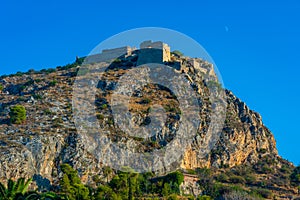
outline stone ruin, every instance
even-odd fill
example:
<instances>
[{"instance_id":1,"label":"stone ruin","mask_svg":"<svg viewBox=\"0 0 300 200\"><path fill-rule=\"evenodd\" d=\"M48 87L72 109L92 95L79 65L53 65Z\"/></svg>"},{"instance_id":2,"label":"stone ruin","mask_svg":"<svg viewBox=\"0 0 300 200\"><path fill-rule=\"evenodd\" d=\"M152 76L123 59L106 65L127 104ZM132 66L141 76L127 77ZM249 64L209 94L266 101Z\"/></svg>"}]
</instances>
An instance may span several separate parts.
<instances>
[{"instance_id":1,"label":"stone ruin","mask_svg":"<svg viewBox=\"0 0 300 200\"><path fill-rule=\"evenodd\" d=\"M102 50L102 53L98 54L90 55L85 59L85 63L88 64L94 63L111 61L117 58L124 56L130 56L134 50L137 50L134 48L129 47L131 46L124 46L126 47L122 47L111 49L106 49Z\"/></svg>"},{"instance_id":2,"label":"stone ruin","mask_svg":"<svg viewBox=\"0 0 300 200\"><path fill-rule=\"evenodd\" d=\"M85 60L86 63L91 63L104 62L111 61L118 58L125 58L132 55L133 53L137 53L139 58L138 57L137 65L139 65L149 63L161 63L168 62L171 60L171 56L170 47L166 44L160 41L154 42L153 43L150 39L149 41L145 41L140 44L140 48L137 52L135 47L132 47L128 46L111 49L105 49L99 54L92 55L88 56Z\"/></svg>"},{"instance_id":3,"label":"stone ruin","mask_svg":"<svg viewBox=\"0 0 300 200\"><path fill-rule=\"evenodd\" d=\"M85 63L110 62L118 58L120 59L129 57L130 56L137 55L138 57L136 65L141 65L149 63L153 63L166 64L183 73L187 73L189 71L193 70L192 68L197 71L203 74L206 74L210 76L215 76L215 73L213 69L213 65L208 62L198 58L181 57L184 59L180 59L172 58L171 55L170 46L167 44L160 41L153 42L150 40L140 43L140 49L136 49L135 47L126 46L112 49L104 49L100 54L90 55L85 59Z\"/></svg>"}]
</instances>

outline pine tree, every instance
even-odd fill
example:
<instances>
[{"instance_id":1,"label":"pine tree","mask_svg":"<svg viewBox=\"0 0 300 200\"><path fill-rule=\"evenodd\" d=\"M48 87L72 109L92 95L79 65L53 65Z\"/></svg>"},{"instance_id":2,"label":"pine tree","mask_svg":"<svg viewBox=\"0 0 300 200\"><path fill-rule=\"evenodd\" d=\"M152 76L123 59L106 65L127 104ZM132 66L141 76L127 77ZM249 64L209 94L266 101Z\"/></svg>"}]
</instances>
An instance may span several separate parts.
<instances>
[{"instance_id":1,"label":"pine tree","mask_svg":"<svg viewBox=\"0 0 300 200\"><path fill-rule=\"evenodd\" d=\"M73 200L77 199L86 200L90 199L89 196L89 189L83 184L82 184L77 171L73 169L70 165L66 164L61 165L61 167L64 174L60 182L61 188L61 192L67 196L69 198L67 199Z\"/></svg>"}]
</instances>

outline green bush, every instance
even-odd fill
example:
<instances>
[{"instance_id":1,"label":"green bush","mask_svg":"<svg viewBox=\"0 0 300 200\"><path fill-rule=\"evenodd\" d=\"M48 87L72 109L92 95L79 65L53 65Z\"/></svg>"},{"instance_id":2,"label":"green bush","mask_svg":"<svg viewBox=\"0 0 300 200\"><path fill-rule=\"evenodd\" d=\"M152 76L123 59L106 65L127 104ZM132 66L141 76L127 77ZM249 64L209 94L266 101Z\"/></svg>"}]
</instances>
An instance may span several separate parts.
<instances>
[{"instance_id":1,"label":"green bush","mask_svg":"<svg viewBox=\"0 0 300 200\"><path fill-rule=\"evenodd\" d=\"M219 174L216 178L217 181L222 182L228 182L229 181L229 177L224 173L220 173L222 174Z\"/></svg>"},{"instance_id":2,"label":"green bush","mask_svg":"<svg viewBox=\"0 0 300 200\"><path fill-rule=\"evenodd\" d=\"M262 168L262 172L266 174L272 173L275 171L273 169L268 166L270 165L264 164Z\"/></svg>"},{"instance_id":3,"label":"green bush","mask_svg":"<svg viewBox=\"0 0 300 200\"><path fill-rule=\"evenodd\" d=\"M192 169L188 169L187 168L186 173L195 175L196 173L196 171Z\"/></svg>"},{"instance_id":4,"label":"green bush","mask_svg":"<svg viewBox=\"0 0 300 200\"><path fill-rule=\"evenodd\" d=\"M176 55L180 57L183 56L184 56L184 54L178 50L175 50L171 52L171 53Z\"/></svg>"},{"instance_id":5,"label":"green bush","mask_svg":"<svg viewBox=\"0 0 300 200\"><path fill-rule=\"evenodd\" d=\"M3 89L3 85L1 83L0 85L0 91L4 90Z\"/></svg>"},{"instance_id":6,"label":"green bush","mask_svg":"<svg viewBox=\"0 0 300 200\"><path fill-rule=\"evenodd\" d=\"M220 191L222 191L222 189L223 185L219 183L216 183L213 177L213 173L211 169L207 168L197 168L196 170L199 180L196 182L199 184L199 188L202 190L202 194L210 196L213 200L214 199L220 195Z\"/></svg>"},{"instance_id":7,"label":"green bush","mask_svg":"<svg viewBox=\"0 0 300 200\"><path fill-rule=\"evenodd\" d=\"M46 109L42 112L47 115L51 115L52 113L50 109L48 109L50 108Z\"/></svg>"},{"instance_id":8,"label":"green bush","mask_svg":"<svg viewBox=\"0 0 300 200\"><path fill-rule=\"evenodd\" d=\"M62 118L58 117L60 118L56 118L52 120L53 124L52 122L54 128L58 128L63 126L63 124L62 126L63 122Z\"/></svg>"},{"instance_id":9,"label":"green bush","mask_svg":"<svg viewBox=\"0 0 300 200\"><path fill-rule=\"evenodd\" d=\"M282 173L286 174L290 174L291 173L291 169L287 166L283 165L280 170Z\"/></svg>"},{"instance_id":10,"label":"green bush","mask_svg":"<svg viewBox=\"0 0 300 200\"><path fill-rule=\"evenodd\" d=\"M167 200L178 200L178 198L176 194L172 194L168 196Z\"/></svg>"},{"instance_id":11,"label":"green bush","mask_svg":"<svg viewBox=\"0 0 300 200\"><path fill-rule=\"evenodd\" d=\"M34 80L30 79L32 80L28 80L25 84L24 82L25 89L27 86L30 86L34 84Z\"/></svg>"},{"instance_id":12,"label":"green bush","mask_svg":"<svg viewBox=\"0 0 300 200\"><path fill-rule=\"evenodd\" d=\"M290 176L291 182L294 184L298 184L299 186L300 182L300 166L299 166L295 168Z\"/></svg>"},{"instance_id":13,"label":"green bush","mask_svg":"<svg viewBox=\"0 0 300 200\"><path fill-rule=\"evenodd\" d=\"M34 94L32 95L34 99L40 100L44 97L40 94Z\"/></svg>"},{"instance_id":14,"label":"green bush","mask_svg":"<svg viewBox=\"0 0 300 200\"><path fill-rule=\"evenodd\" d=\"M97 119L102 120L105 118L104 115L99 113L99 114L96 115Z\"/></svg>"},{"instance_id":15,"label":"green bush","mask_svg":"<svg viewBox=\"0 0 300 200\"><path fill-rule=\"evenodd\" d=\"M105 109L109 106L106 104L102 104L101 107L101 109Z\"/></svg>"},{"instance_id":16,"label":"green bush","mask_svg":"<svg viewBox=\"0 0 300 200\"><path fill-rule=\"evenodd\" d=\"M42 82L42 80L38 78L34 80L37 84L38 83Z\"/></svg>"},{"instance_id":17,"label":"green bush","mask_svg":"<svg viewBox=\"0 0 300 200\"><path fill-rule=\"evenodd\" d=\"M122 60L118 58L116 58L113 62L113 63L118 64L122 62Z\"/></svg>"},{"instance_id":18,"label":"green bush","mask_svg":"<svg viewBox=\"0 0 300 200\"><path fill-rule=\"evenodd\" d=\"M12 107L11 106L9 114L10 118L10 122L14 124L19 124L23 123L26 119L26 110L24 106L20 105L17 105Z\"/></svg>"},{"instance_id":19,"label":"green bush","mask_svg":"<svg viewBox=\"0 0 300 200\"><path fill-rule=\"evenodd\" d=\"M17 76L21 76L25 73L19 71L14 75Z\"/></svg>"},{"instance_id":20,"label":"green bush","mask_svg":"<svg viewBox=\"0 0 300 200\"><path fill-rule=\"evenodd\" d=\"M49 84L49 86L54 86L58 83L57 82L56 80L52 80Z\"/></svg>"},{"instance_id":21,"label":"green bush","mask_svg":"<svg viewBox=\"0 0 300 200\"><path fill-rule=\"evenodd\" d=\"M176 107L172 105L166 104L168 105L165 105L163 106L166 112L172 112L177 114L181 114L181 112L180 108Z\"/></svg>"},{"instance_id":22,"label":"green bush","mask_svg":"<svg viewBox=\"0 0 300 200\"><path fill-rule=\"evenodd\" d=\"M196 199L199 200L211 200L211 197L206 195L202 195L204 196L200 196Z\"/></svg>"},{"instance_id":23,"label":"green bush","mask_svg":"<svg viewBox=\"0 0 300 200\"><path fill-rule=\"evenodd\" d=\"M112 118L108 118L107 123L107 124L112 125L114 124L114 119Z\"/></svg>"},{"instance_id":24,"label":"green bush","mask_svg":"<svg viewBox=\"0 0 300 200\"><path fill-rule=\"evenodd\" d=\"M268 151L266 150L268 149L262 148L258 150L259 153L264 154Z\"/></svg>"},{"instance_id":25,"label":"green bush","mask_svg":"<svg viewBox=\"0 0 300 200\"><path fill-rule=\"evenodd\" d=\"M229 177L229 182L234 183L246 184L244 183L246 182L245 179L243 177L235 175L233 175Z\"/></svg>"},{"instance_id":26,"label":"green bush","mask_svg":"<svg viewBox=\"0 0 300 200\"><path fill-rule=\"evenodd\" d=\"M48 68L50 69L42 69L41 72L48 74L55 72L56 70L52 68Z\"/></svg>"},{"instance_id":27,"label":"green bush","mask_svg":"<svg viewBox=\"0 0 300 200\"><path fill-rule=\"evenodd\" d=\"M195 197L192 195L188 195L186 196L187 200L195 200Z\"/></svg>"},{"instance_id":28,"label":"green bush","mask_svg":"<svg viewBox=\"0 0 300 200\"><path fill-rule=\"evenodd\" d=\"M245 178L247 184L252 184L252 185L256 183L256 177L254 175L248 174L250 175L246 175Z\"/></svg>"},{"instance_id":29,"label":"green bush","mask_svg":"<svg viewBox=\"0 0 300 200\"><path fill-rule=\"evenodd\" d=\"M251 191L254 193L255 195L255 193L259 195L264 198L271 199L272 199L273 195L271 191L266 189L258 188Z\"/></svg>"},{"instance_id":30,"label":"green bush","mask_svg":"<svg viewBox=\"0 0 300 200\"><path fill-rule=\"evenodd\" d=\"M145 98L140 102L143 104L147 104L151 103L151 99L149 98Z\"/></svg>"},{"instance_id":31,"label":"green bush","mask_svg":"<svg viewBox=\"0 0 300 200\"><path fill-rule=\"evenodd\" d=\"M26 74L33 74L37 72L33 69L29 69Z\"/></svg>"}]
</instances>

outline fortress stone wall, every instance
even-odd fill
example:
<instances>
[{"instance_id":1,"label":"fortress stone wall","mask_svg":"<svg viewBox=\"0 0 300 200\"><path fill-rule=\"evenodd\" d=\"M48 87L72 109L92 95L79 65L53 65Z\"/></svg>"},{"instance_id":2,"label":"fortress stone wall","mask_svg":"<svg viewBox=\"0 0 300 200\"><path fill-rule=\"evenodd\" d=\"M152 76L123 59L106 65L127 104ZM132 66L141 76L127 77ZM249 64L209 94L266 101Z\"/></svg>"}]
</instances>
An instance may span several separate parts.
<instances>
[{"instance_id":1,"label":"fortress stone wall","mask_svg":"<svg viewBox=\"0 0 300 200\"><path fill-rule=\"evenodd\" d=\"M150 39L149 41L145 41L140 44L140 49L138 52L138 65L149 63L161 63L168 62L171 60L171 56L170 47L166 44L160 41L152 42ZM107 49L103 50L100 54L91 55L86 58L85 62L87 63L106 62L121 57L126 57L132 55L132 52L136 50L136 48L133 48L129 46L125 46L125 47L116 48L112 49Z\"/></svg>"},{"instance_id":2,"label":"fortress stone wall","mask_svg":"<svg viewBox=\"0 0 300 200\"><path fill-rule=\"evenodd\" d=\"M141 65L149 63L156 63L165 64L172 61L171 66L175 69L181 72L185 72L186 73L191 70L194 70L203 74L211 76L215 76L215 73L212 64L197 58L186 58L178 60L171 59L171 54L169 45L160 41L153 42L150 40L141 43L139 51L134 47L126 46L112 49L108 49L102 50L101 54L97 54L89 56L85 59L85 63L110 62L117 58L125 58L132 55L138 55L137 65Z\"/></svg>"},{"instance_id":3,"label":"fortress stone wall","mask_svg":"<svg viewBox=\"0 0 300 200\"><path fill-rule=\"evenodd\" d=\"M126 47L121 47L112 49L108 49L102 50L102 53L88 56L85 60L86 63L93 63L110 61L120 57L125 57L131 55L134 50L136 50L136 48L128 47L130 46L124 46Z\"/></svg>"}]
</instances>

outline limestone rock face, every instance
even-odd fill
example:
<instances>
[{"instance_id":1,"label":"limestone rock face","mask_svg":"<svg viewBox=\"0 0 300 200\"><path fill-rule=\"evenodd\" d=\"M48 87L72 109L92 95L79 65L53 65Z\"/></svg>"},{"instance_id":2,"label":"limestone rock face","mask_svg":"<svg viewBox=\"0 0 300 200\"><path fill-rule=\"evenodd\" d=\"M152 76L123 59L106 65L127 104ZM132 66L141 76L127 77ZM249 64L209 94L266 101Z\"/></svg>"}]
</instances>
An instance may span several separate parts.
<instances>
[{"instance_id":1,"label":"limestone rock face","mask_svg":"<svg viewBox=\"0 0 300 200\"><path fill-rule=\"evenodd\" d=\"M25 74L5 77L0 78L3 88L0 99L0 181L22 177L34 177L39 188L43 189L55 185L61 176L60 164L68 163L78 170L83 182L93 184L93 176L104 178L102 170L104 163L88 151L89 145L83 142L81 135L78 135L74 123L72 105L72 88L78 70L76 66L67 66L52 70L43 70L39 72L32 71ZM193 169L199 167L212 167L233 166L245 163L255 163L262 154L268 154L277 155L275 140L271 132L264 126L260 115L250 109L230 91L222 89L217 82L217 78L213 71L212 65L205 61L198 59L191 62L191 58L172 55L168 65L175 68L177 72L184 75L197 94L201 107L199 115L201 119L201 124L192 143L186 151L178 166L187 169ZM96 118L100 126L112 141L120 144L134 152L150 152L154 149L162 149L173 139L180 123L180 112L176 98L168 89L158 85L148 85L142 90L135 90L129 103L131 115L131 121L139 125L150 124L149 113L153 104L160 104L167 112L167 122L161 131L157 131L152 137L144 140L126 135L115 125L110 106L110 99L116 84L121 76L137 65L137 54L134 53L111 64L103 79L97 85L97 91L95 103ZM208 128L213 119L210 115L210 111L218 107L208 99L211 92L207 87L213 84L216 91L224 91L226 107L223 127L220 131L220 136L217 143L205 157L200 157L201 138L207 134ZM9 119L9 107L21 103L27 110L27 120L22 124L18 125L10 124ZM126 163L123 159L118 161ZM193 63L198 63L195 67Z\"/></svg>"},{"instance_id":2,"label":"limestone rock face","mask_svg":"<svg viewBox=\"0 0 300 200\"><path fill-rule=\"evenodd\" d=\"M40 175L52 181L52 174L56 166L57 166L56 159L58 155L61 152L63 139L60 135L52 136L38 135L30 137L24 137L20 135L14 135L15 140L8 140L13 138L5 137L7 138L2 138L1 145L1 161L0 166L1 170L1 181L6 181L7 178L29 177L33 177L33 175Z\"/></svg>"},{"instance_id":3,"label":"limestone rock face","mask_svg":"<svg viewBox=\"0 0 300 200\"><path fill-rule=\"evenodd\" d=\"M187 150L181 166L188 169L193 169L199 167L219 167L226 166L230 167L246 163L256 163L262 154L268 154L277 155L276 143L274 137L268 128L263 125L262 118L258 113L251 110L238 98L230 91L226 90L227 106L227 110L225 124L221 134L219 142L215 145L210 154L203 158L196 157L198 156L196 144Z\"/></svg>"}]
</instances>

